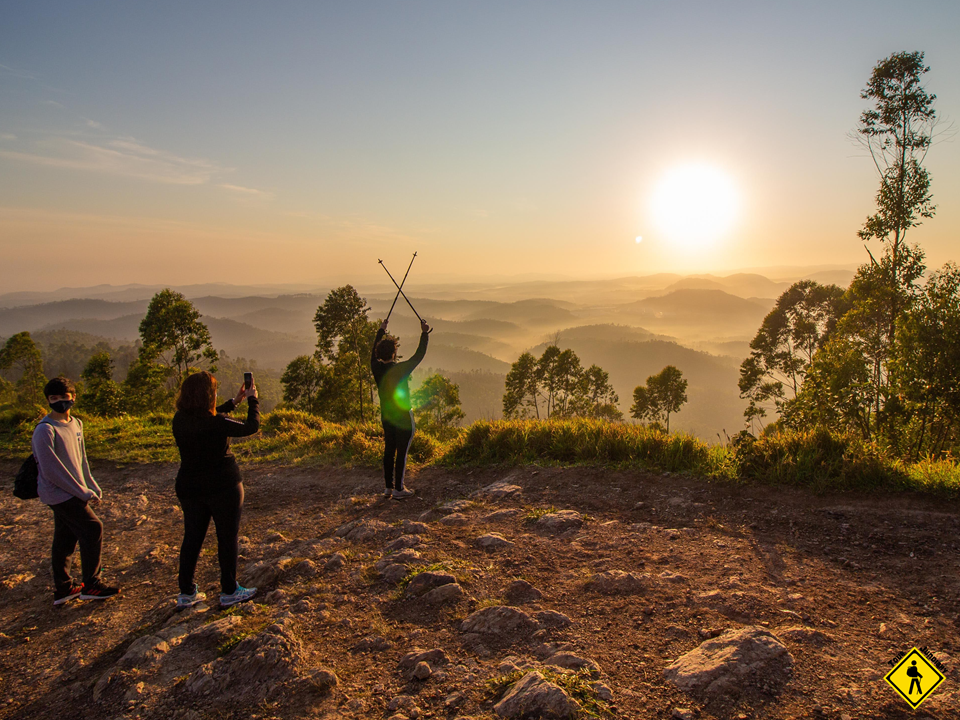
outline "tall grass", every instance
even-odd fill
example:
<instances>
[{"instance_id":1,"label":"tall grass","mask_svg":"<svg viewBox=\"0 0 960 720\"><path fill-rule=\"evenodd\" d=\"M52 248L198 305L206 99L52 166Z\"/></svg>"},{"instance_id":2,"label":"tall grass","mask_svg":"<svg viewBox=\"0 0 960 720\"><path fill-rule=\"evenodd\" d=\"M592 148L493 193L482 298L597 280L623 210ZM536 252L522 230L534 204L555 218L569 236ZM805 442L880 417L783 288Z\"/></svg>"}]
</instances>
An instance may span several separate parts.
<instances>
[{"instance_id":1,"label":"tall grass","mask_svg":"<svg viewBox=\"0 0 960 720\"><path fill-rule=\"evenodd\" d=\"M578 419L541 421L478 421L446 441L418 430L409 457L414 465L436 464L446 466L549 464L640 468L654 472L680 472L707 478L809 488L816 492L873 491L912 491L949 498L960 497L960 469L952 458L925 459L911 465L886 455L881 448L856 437L822 430L780 433L740 442L734 447L710 444L681 433L668 434L654 428L596 420ZM280 410L265 415L260 434L233 442L233 451L242 462L266 462L376 466L380 465L384 434L379 423L337 424L300 411ZM87 450L91 459L128 463L175 462L180 460L172 435L170 414L105 419L83 415ZM7 409L0 411L0 459L21 459L30 453L30 437L43 412Z\"/></svg>"}]
</instances>

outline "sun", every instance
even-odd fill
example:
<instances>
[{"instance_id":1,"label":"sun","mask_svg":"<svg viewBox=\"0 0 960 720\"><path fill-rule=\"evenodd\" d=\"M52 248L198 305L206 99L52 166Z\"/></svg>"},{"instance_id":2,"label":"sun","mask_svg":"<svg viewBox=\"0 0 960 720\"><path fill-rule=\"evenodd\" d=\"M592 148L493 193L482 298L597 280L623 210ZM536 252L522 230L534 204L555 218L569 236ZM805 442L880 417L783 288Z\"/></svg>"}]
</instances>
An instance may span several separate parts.
<instances>
[{"instance_id":1,"label":"sun","mask_svg":"<svg viewBox=\"0 0 960 720\"><path fill-rule=\"evenodd\" d=\"M650 210L656 227L667 239L689 250L706 249L729 232L738 213L739 201L736 188L730 177L722 171L710 165L692 163L674 167L662 177L650 199Z\"/></svg>"}]
</instances>

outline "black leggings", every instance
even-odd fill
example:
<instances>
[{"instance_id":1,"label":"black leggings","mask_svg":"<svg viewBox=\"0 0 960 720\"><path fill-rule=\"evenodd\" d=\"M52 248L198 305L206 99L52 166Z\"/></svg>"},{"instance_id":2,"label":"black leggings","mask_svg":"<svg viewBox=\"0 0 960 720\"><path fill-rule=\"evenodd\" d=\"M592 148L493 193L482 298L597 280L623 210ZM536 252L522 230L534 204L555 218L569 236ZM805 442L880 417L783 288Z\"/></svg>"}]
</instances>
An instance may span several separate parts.
<instances>
[{"instance_id":1,"label":"black leggings","mask_svg":"<svg viewBox=\"0 0 960 720\"><path fill-rule=\"evenodd\" d=\"M54 515L54 534L51 553L53 576L57 591L64 592L70 589L73 582L70 575L71 557L79 543L83 583L88 586L98 583L100 575L103 524L85 501L74 497L66 501L50 506Z\"/></svg>"},{"instance_id":2,"label":"black leggings","mask_svg":"<svg viewBox=\"0 0 960 720\"><path fill-rule=\"evenodd\" d=\"M233 594L237 588L238 538L244 491L242 482L234 486L212 494L195 496L178 496L184 515L184 536L180 552L179 573L179 587L182 594L193 594L196 568L211 517L215 524L218 547L218 558L221 575L221 591L225 594Z\"/></svg>"},{"instance_id":3,"label":"black leggings","mask_svg":"<svg viewBox=\"0 0 960 720\"><path fill-rule=\"evenodd\" d=\"M409 428L399 427L385 420L383 422L385 444L383 458L383 468L386 488L402 490L407 454L415 432L415 425L411 414Z\"/></svg>"}]
</instances>

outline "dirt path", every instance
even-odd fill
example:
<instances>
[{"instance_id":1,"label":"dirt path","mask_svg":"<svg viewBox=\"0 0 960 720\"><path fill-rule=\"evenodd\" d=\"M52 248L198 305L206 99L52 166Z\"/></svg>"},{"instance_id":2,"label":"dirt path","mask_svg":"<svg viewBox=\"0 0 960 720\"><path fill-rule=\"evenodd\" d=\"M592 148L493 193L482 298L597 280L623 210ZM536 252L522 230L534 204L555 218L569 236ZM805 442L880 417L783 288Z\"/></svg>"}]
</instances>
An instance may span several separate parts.
<instances>
[{"instance_id":1,"label":"dirt path","mask_svg":"<svg viewBox=\"0 0 960 720\"><path fill-rule=\"evenodd\" d=\"M370 469L247 467L240 582L256 574L269 579L255 603L233 612L219 611L214 535L208 536L197 579L211 599L208 611L173 613L181 516L172 491L175 465L94 468L107 500L98 511L105 523L104 578L121 583L124 593L116 600L53 607L48 561L53 515L39 502L0 497L0 718L493 718L498 692L488 681L516 670L544 668L544 659L559 648L597 663L600 686L612 691L610 716L624 718L733 718L960 718L960 504L909 497L816 497L804 492L708 484L688 478L582 468L426 470L410 480L418 496L403 503L381 499L377 474ZM685 695L662 675L670 662L724 631L750 626L767 629L783 641L793 658L793 672L783 688L746 688L719 701ZM461 623L472 611L503 604L506 587L519 578L532 584L543 596L522 606L529 615L550 610L565 614L573 624L491 638L461 632ZM381 576L385 546L402 533L413 545L408 565L452 574L465 594L437 604L410 598ZM947 680L915 713L882 679L895 655L914 646L930 648L947 668ZM592 576L615 569L633 573L644 586L627 594L597 594L585 585ZM413 648L443 650L425 680L412 679L400 662ZM550 509L580 512L580 522L551 531L534 521ZM474 541L493 532L513 545L484 550ZM500 480L520 488L499 497L477 492ZM470 500L461 507L436 508L453 500ZM323 669L340 679L331 691ZM8 478L16 468L0 465Z\"/></svg>"}]
</instances>

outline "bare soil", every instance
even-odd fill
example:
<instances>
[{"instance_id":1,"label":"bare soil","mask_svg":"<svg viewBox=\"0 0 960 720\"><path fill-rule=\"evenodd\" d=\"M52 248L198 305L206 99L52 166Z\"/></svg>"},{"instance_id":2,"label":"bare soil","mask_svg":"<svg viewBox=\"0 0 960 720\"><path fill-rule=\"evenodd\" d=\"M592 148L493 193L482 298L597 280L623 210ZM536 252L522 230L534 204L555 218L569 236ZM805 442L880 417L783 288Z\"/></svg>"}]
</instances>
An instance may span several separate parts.
<instances>
[{"instance_id":1,"label":"bare soil","mask_svg":"<svg viewBox=\"0 0 960 720\"><path fill-rule=\"evenodd\" d=\"M37 500L21 502L7 492L0 499L0 718L492 718L497 695L488 681L501 675L504 659L520 667L542 663L544 642L560 643L598 664L613 696L610 718L672 718L686 708L694 718L960 718L960 504L910 496L818 496L792 489L714 484L687 477L587 468L425 469L408 479L417 496L404 501L384 500L376 470L259 465L247 467L240 582L251 564L268 560L289 569L310 558L317 573L284 572L240 612L219 610L215 536L211 527L197 575L210 607L183 619L173 609L182 518L173 492L176 465L111 466L100 462L94 469L106 497L97 511L105 523L104 580L122 585L122 596L105 602L72 602L55 609L48 560L53 514ZM235 683L202 694L189 689L197 667L227 653L241 634L215 649L168 651L178 662L113 670L132 642L180 622L192 630L232 613L241 617L243 633L254 634L283 617L301 646L292 677L275 679L262 698L247 700ZM686 696L663 677L663 668L713 635L745 626L760 626L776 633L800 626L819 632L783 636L795 664L789 683L774 693L750 688L719 703ZM404 519L417 521L425 512L456 499L472 499L460 524L440 522L438 512L426 514L420 555L455 575L470 599L437 610L405 597L373 568ZM539 589L544 597L524 611L553 610L567 614L573 625L526 639L479 642L460 633L460 622L474 609L501 604L506 585L520 577ZM882 679L895 655L916 646L937 652L948 680L915 712ZM599 595L583 588L589 576L607 569L649 574L646 591L630 595ZM425 680L410 680L398 663L413 648L441 648L451 661ZM549 509L578 511L586 517L582 527L556 535L538 529L533 517ZM330 693L294 692L290 683L320 666L334 671L340 681ZM359 542L333 537L338 527L357 519L383 521L391 530ZM500 500L473 493L504 478L522 490ZM474 539L494 531L515 544L493 552L476 547ZM342 569L325 569L325 562L337 551L346 559ZM384 639L363 650L354 646L370 636ZM518 512L491 520L486 516L510 508ZM5 462L0 469L9 478L16 468Z\"/></svg>"}]
</instances>

